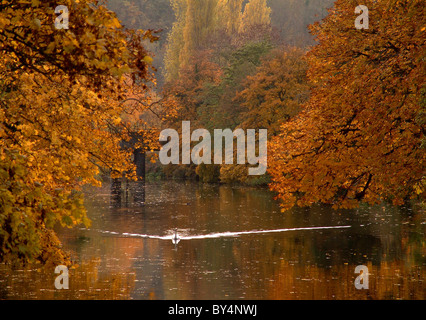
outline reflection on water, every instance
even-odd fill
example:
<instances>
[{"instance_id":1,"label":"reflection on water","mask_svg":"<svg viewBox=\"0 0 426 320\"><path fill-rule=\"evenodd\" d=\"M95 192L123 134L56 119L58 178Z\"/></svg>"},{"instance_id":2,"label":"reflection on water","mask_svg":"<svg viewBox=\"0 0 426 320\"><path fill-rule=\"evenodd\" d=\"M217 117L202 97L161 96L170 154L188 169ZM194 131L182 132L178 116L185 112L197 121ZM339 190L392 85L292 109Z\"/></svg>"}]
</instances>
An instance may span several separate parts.
<instances>
[{"instance_id":1,"label":"reflection on water","mask_svg":"<svg viewBox=\"0 0 426 320\"><path fill-rule=\"evenodd\" d=\"M69 290L56 290L54 286L54 268L38 270L17 270L8 274L0 267L0 299L263 299L424 299L425 243L425 214L418 208L399 208L388 205L336 211L324 206L298 209L282 214L271 192L259 189L178 182L161 182L146 184L145 205L139 203L142 185L132 183L122 195L111 195L111 185L87 191L87 205L92 224L91 229L58 230L65 248L71 250L78 267L70 270ZM353 283L357 276L354 272L356 265L367 265L370 274L368 290L357 290ZM175 245L171 240L176 228L182 241Z\"/></svg>"}]
</instances>

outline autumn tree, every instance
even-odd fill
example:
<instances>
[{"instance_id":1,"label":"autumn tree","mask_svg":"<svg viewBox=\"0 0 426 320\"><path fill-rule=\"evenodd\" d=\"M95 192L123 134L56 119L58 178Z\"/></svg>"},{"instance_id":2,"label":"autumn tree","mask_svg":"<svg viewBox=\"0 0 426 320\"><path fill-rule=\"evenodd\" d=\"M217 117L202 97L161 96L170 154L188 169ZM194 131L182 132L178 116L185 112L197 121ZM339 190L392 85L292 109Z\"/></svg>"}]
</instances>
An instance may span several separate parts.
<instances>
[{"instance_id":1,"label":"autumn tree","mask_svg":"<svg viewBox=\"0 0 426 320\"><path fill-rule=\"evenodd\" d=\"M247 77L244 85L244 89L237 94L235 100L239 101L243 108L241 128L263 128L268 129L269 136L274 136L278 134L280 126L299 112L301 105L307 101L309 94L309 87L306 76L307 68L307 64L304 58L304 51L297 48L275 49L272 55L265 57L261 66L258 67L255 74Z\"/></svg>"},{"instance_id":2,"label":"autumn tree","mask_svg":"<svg viewBox=\"0 0 426 320\"><path fill-rule=\"evenodd\" d=\"M306 76L307 64L304 58L304 51L297 48L280 48L275 50L270 54L263 56L262 63L257 69L254 75L249 75L243 83L243 88L236 95L234 99L241 107L240 112L241 122L238 127L244 129L267 129L269 139L277 135L282 124L296 115L300 110L302 104L307 101L309 94L309 87ZM221 182L235 182L265 184L269 181L267 177L248 177L248 165L240 165L235 164L221 166L220 175Z\"/></svg>"},{"instance_id":3,"label":"autumn tree","mask_svg":"<svg viewBox=\"0 0 426 320\"><path fill-rule=\"evenodd\" d=\"M219 28L223 28L227 34L232 36L238 33L242 22L242 12L243 0L219 0L217 8L217 13Z\"/></svg>"},{"instance_id":4,"label":"autumn tree","mask_svg":"<svg viewBox=\"0 0 426 320\"><path fill-rule=\"evenodd\" d=\"M186 16L185 25L183 29L183 35L184 45L183 45L180 58L182 66L188 66L189 60L198 50L206 48L206 41L210 33L214 32L216 21L215 14L216 12L217 0L205 0L201 1L193 0L188 0L186 7Z\"/></svg>"},{"instance_id":5,"label":"autumn tree","mask_svg":"<svg viewBox=\"0 0 426 320\"><path fill-rule=\"evenodd\" d=\"M338 0L329 15L321 23L317 23L311 28L320 43L308 53L309 77L314 87L310 99L299 115L282 126L280 136L270 144L269 171L273 178L272 189L277 192L285 210L295 205L306 206L318 202L331 204L336 208L356 207L361 200L373 204L386 199L400 205L406 199L424 195L425 149L421 147L425 132L424 112L421 108L422 91L425 85L424 81L425 23L424 2L419 0L401 1L392 0L380 1L369 0L362 3L369 8L369 29L357 30L353 24L357 16L353 10L360 4L356 1Z\"/></svg>"},{"instance_id":6,"label":"autumn tree","mask_svg":"<svg viewBox=\"0 0 426 320\"><path fill-rule=\"evenodd\" d=\"M53 229L57 223L70 227L83 223L89 225L81 194L77 192L83 184L99 185L98 175L101 169L108 170L114 176L120 176L125 172L134 177L134 168L130 161L131 150L123 150L120 146L122 141L130 138L121 118L125 108L121 103L135 84L145 90L151 80L149 65L151 59L142 44L143 39L151 38L150 32L124 30L114 13L92 0L66 0L61 3L68 7L70 15L69 29L56 29L54 25L56 1L2 1L0 7L0 150L0 260L33 261L63 263L65 258Z\"/></svg>"},{"instance_id":7,"label":"autumn tree","mask_svg":"<svg viewBox=\"0 0 426 320\"><path fill-rule=\"evenodd\" d=\"M168 38L167 52L165 58L166 80L171 81L177 78L181 69L187 65L190 59L200 51L209 50L214 50L219 57L213 57L215 63L220 63L220 55L229 56L229 51L234 51L251 42L262 42L269 36L271 25L270 15L271 10L267 5L265 0L251 0L245 6L243 11L243 0L172 0L172 4L176 17L176 21ZM226 65L226 60L220 65Z\"/></svg>"},{"instance_id":8,"label":"autumn tree","mask_svg":"<svg viewBox=\"0 0 426 320\"><path fill-rule=\"evenodd\" d=\"M168 43L165 58L166 76L166 80L169 81L176 79L179 75L180 69L184 67L188 66L189 61L197 51L207 49L207 40L212 32L214 32L216 24L216 12L217 0L207 0L203 1L193 0L172 0L172 6L176 17L176 21L168 38Z\"/></svg>"},{"instance_id":9,"label":"autumn tree","mask_svg":"<svg viewBox=\"0 0 426 320\"><path fill-rule=\"evenodd\" d=\"M165 68L165 76L167 82L178 78L179 72L181 62L180 57L181 50L184 44L183 31L185 25L186 1L182 0L171 0L171 4L175 15L175 21L170 32L168 36L168 42L166 46L166 51L164 60Z\"/></svg>"},{"instance_id":10,"label":"autumn tree","mask_svg":"<svg viewBox=\"0 0 426 320\"><path fill-rule=\"evenodd\" d=\"M171 117L167 117L166 121L177 129L181 127L181 121L192 121L193 127L202 127L203 125L200 115L200 108L206 101L206 96L212 86L217 86L221 82L223 73L221 69L218 65L211 61L211 51L203 51L196 56L192 57L189 64L183 68L181 76L176 80L167 84L164 91L163 95L168 99L168 103L174 103L176 107L169 107L168 109L176 108L176 113L171 115Z\"/></svg>"},{"instance_id":11,"label":"autumn tree","mask_svg":"<svg viewBox=\"0 0 426 320\"><path fill-rule=\"evenodd\" d=\"M254 26L265 26L270 27L271 21L270 17L271 13L271 9L268 6L266 0L249 0L249 2L245 5L244 12L241 19L240 32L245 32Z\"/></svg>"},{"instance_id":12,"label":"autumn tree","mask_svg":"<svg viewBox=\"0 0 426 320\"><path fill-rule=\"evenodd\" d=\"M247 77L252 75L256 72L256 68L260 66L262 62L262 58L266 55L273 49L273 45L267 40L262 42L251 42L234 51L230 55L228 65L223 68L223 76L219 84L210 87L211 90L205 94L205 102L199 112L200 116L207 128L220 128L224 129L229 128L234 129L243 122L245 117L243 113L244 107L241 106L240 101L235 99L238 92L243 90L245 81Z\"/></svg>"}]
</instances>

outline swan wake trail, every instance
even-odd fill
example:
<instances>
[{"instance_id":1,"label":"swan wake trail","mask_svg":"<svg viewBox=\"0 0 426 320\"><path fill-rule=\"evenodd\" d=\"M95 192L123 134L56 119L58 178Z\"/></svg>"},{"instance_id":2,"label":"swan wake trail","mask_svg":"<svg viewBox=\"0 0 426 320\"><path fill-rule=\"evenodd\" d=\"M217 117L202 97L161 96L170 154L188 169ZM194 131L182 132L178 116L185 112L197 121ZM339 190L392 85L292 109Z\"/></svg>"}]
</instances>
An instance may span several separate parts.
<instances>
[{"instance_id":1,"label":"swan wake trail","mask_svg":"<svg viewBox=\"0 0 426 320\"><path fill-rule=\"evenodd\" d=\"M311 227L291 228L264 230L241 231L239 232L224 232L214 233L199 235L180 235L178 239L183 240L208 239L218 238L229 237L238 237L243 235L258 234L277 233L295 231L315 230L319 230L342 229L351 228L351 226L324 226L322 227ZM162 236L156 235L152 235L133 233L121 233L112 231L98 230L94 230L104 234L108 234L121 236L128 237L134 237L151 239L168 240L173 240L175 234L170 234ZM80 230L92 230L83 228Z\"/></svg>"}]
</instances>

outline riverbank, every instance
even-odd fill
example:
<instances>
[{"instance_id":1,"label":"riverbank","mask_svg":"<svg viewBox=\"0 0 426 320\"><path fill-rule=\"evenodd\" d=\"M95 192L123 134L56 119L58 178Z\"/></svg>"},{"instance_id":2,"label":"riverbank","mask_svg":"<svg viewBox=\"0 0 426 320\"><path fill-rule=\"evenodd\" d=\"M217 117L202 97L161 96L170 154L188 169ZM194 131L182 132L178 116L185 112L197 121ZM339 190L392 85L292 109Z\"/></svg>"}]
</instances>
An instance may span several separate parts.
<instances>
[{"instance_id":1,"label":"riverbank","mask_svg":"<svg viewBox=\"0 0 426 320\"><path fill-rule=\"evenodd\" d=\"M155 161L155 154L147 155L146 164L146 181L164 181L171 180L182 181L186 180L193 181L199 181L209 183L214 183L235 185L267 187L270 182L270 176L267 174L260 176L249 176L247 172L248 168L246 165L208 165L202 164L197 166L193 164L189 165L162 165L159 161Z\"/></svg>"}]
</instances>

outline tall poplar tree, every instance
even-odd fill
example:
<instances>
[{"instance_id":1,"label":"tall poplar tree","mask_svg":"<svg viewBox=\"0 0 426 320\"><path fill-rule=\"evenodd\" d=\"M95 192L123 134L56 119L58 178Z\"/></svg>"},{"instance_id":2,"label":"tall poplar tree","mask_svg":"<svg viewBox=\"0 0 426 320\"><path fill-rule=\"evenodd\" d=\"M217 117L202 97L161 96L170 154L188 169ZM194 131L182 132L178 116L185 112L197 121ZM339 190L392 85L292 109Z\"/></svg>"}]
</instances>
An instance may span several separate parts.
<instances>
[{"instance_id":1,"label":"tall poplar tree","mask_svg":"<svg viewBox=\"0 0 426 320\"><path fill-rule=\"evenodd\" d=\"M166 79L169 81L177 78L181 69L188 64L192 56L199 50L208 46L208 39L211 33L215 31L217 22L216 15L216 9L218 0L171 0L176 17L176 22L169 37L165 63L166 67Z\"/></svg>"},{"instance_id":2,"label":"tall poplar tree","mask_svg":"<svg viewBox=\"0 0 426 320\"><path fill-rule=\"evenodd\" d=\"M268 6L266 0L250 0L245 6L241 21L240 32L246 32L250 30L250 28L258 26L270 26L271 22L270 14L271 16L271 10Z\"/></svg>"},{"instance_id":3,"label":"tall poplar tree","mask_svg":"<svg viewBox=\"0 0 426 320\"><path fill-rule=\"evenodd\" d=\"M243 0L219 0L217 16L218 14L219 23L218 27L224 29L228 35L232 36L238 34L242 19L242 12Z\"/></svg>"}]
</instances>

